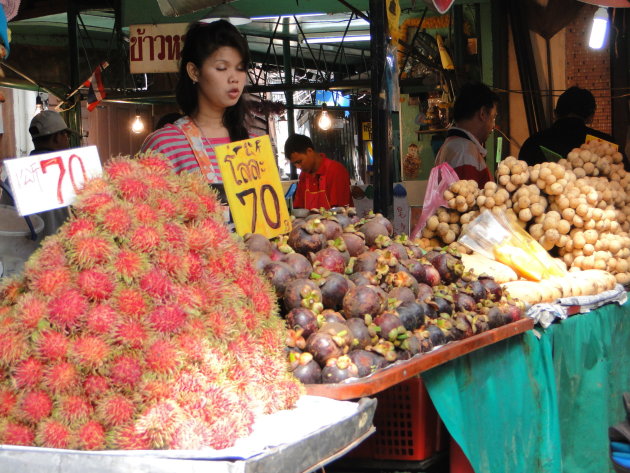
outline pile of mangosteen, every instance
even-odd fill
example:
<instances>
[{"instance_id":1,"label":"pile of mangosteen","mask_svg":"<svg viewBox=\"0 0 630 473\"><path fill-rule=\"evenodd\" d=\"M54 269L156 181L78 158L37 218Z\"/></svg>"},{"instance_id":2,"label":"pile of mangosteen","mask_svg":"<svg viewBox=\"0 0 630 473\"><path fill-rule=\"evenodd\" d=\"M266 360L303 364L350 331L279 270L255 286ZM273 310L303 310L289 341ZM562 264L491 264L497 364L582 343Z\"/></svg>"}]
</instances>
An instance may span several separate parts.
<instances>
[{"instance_id":1,"label":"pile of mangosteen","mask_svg":"<svg viewBox=\"0 0 630 473\"><path fill-rule=\"evenodd\" d=\"M360 219L353 208L336 208L329 211L312 211L305 218L294 220L291 234L270 240L259 234L248 234L245 240L256 266L273 284L288 327L286 346L288 363L293 374L305 384L337 383L349 378L363 377L398 360L404 360L437 347L521 319L523 305L503 294L500 286L491 277L465 272L458 252L450 248L423 249L404 235L394 236L392 223L380 214L372 214Z\"/></svg>"}]
</instances>

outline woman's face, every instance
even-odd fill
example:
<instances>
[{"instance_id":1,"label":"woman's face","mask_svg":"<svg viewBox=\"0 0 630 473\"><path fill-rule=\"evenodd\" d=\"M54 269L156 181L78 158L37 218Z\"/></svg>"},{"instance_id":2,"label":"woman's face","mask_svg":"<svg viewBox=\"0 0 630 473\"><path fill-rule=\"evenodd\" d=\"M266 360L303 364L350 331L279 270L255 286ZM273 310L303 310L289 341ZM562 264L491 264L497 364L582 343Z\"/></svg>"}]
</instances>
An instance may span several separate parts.
<instances>
[{"instance_id":1,"label":"woman's face","mask_svg":"<svg viewBox=\"0 0 630 473\"><path fill-rule=\"evenodd\" d=\"M223 110L236 104L242 94L247 78L246 66L238 50L228 46L224 46L217 49L214 53L207 57L199 70L193 63L188 63L188 73L193 81L197 81L198 89L199 108L207 107Z\"/></svg>"}]
</instances>

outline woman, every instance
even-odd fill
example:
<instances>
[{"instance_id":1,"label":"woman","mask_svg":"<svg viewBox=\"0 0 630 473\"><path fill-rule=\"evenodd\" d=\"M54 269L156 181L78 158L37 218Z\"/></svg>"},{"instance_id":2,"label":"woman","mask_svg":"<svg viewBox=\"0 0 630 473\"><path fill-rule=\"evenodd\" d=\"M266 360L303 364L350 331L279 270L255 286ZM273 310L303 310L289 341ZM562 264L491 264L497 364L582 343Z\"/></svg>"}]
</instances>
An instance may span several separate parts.
<instances>
[{"instance_id":1,"label":"woman","mask_svg":"<svg viewBox=\"0 0 630 473\"><path fill-rule=\"evenodd\" d=\"M214 150L215 146L249 138L245 122L247 116L245 102L242 96L247 77L247 67L249 63L249 49L246 41L234 26L227 21L221 20L208 24L199 22L191 24L187 31L181 57L176 95L176 101L185 115L173 124L169 124L149 135L141 147L142 152L151 150L161 153L170 160L176 173L200 170L211 184L222 184L222 179Z\"/></svg>"}]
</instances>

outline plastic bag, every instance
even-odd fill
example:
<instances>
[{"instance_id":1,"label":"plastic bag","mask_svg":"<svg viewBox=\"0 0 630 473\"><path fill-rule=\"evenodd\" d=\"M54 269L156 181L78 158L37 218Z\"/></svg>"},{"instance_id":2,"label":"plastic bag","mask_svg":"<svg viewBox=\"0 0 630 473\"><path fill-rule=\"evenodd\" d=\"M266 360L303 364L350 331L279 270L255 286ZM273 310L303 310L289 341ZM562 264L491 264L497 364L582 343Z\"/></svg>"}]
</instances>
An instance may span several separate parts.
<instances>
[{"instance_id":1,"label":"plastic bag","mask_svg":"<svg viewBox=\"0 0 630 473\"><path fill-rule=\"evenodd\" d=\"M543 247L516 222L510 220L505 213L495 214L486 210L469 224L466 230L457 241L475 251L509 266L526 279L536 281L556 276L564 276L566 273Z\"/></svg>"},{"instance_id":2,"label":"plastic bag","mask_svg":"<svg viewBox=\"0 0 630 473\"><path fill-rule=\"evenodd\" d=\"M431 170L425 193L423 204L423 210L421 215L411 234L411 238L415 238L419 236L427 221L436 211L438 207L447 205L447 201L443 197L444 192L449 188L451 184L459 180L458 176L451 166L447 163L442 163Z\"/></svg>"}]
</instances>

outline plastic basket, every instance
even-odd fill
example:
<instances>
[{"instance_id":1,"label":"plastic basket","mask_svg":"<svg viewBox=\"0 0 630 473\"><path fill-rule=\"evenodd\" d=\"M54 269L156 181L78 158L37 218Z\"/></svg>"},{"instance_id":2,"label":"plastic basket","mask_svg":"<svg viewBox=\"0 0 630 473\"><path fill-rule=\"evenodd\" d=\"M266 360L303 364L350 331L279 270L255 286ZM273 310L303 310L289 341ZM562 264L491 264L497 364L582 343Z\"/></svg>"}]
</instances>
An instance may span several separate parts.
<instances>
[{"instance_id":1,"label":"plastic basket","mask_svg":"<svg viewBox=\"0 0 630 473\"><path fill-rule=\"evenodd\" d=\"M417 461L424 460L432 456L436 451L436 446L442 436L443 428L436 411L422 382L421 378L415 377L398 384L376 395L378 402L374 419L376 433L370 437L357 448L351 452L351 457L385 460L406 460Z\"/></svg>"}]
</instances>

